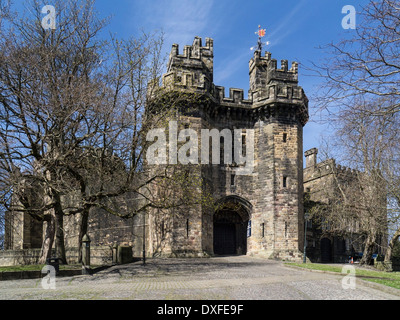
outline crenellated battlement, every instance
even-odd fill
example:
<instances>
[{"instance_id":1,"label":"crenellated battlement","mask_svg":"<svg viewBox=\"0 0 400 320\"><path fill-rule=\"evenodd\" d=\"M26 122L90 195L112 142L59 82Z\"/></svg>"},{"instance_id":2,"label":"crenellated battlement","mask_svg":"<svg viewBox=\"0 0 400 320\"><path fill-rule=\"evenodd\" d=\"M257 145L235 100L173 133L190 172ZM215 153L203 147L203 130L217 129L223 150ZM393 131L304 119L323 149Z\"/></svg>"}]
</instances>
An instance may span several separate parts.
<instances>
[{"instance_id":1,"label":"crenellated battlement","mask_svg":"<svg viewBox=\"0 0 400 320\"><path fill-rule=\"evenodd\" d=\"M213 58L213 39L209 38L206 38L206 45L202 47L202 38L198 37L195 37L192 46L188 45L184 46L183 54L179 54L179 44L173 44L170 54L170 60L172 56L184 59L194 59L209 58Z\"/></svg>"},{"instance_id":2,"label":"crenellated battlement","mask_svg":"<svg viewBox=\"0 0 400 320\"><path fill-rule=\"evenodd\" d=\"M263 57L259 51L255 51L253 58L249 62L249 73L252 73L256 67L262 67L264 72L268 75L269 80L283 80L295 82L297 83L298 79L298 62L292 62L290 70L288 67L288 60L281 60L281 67L282 68L278 69L277 60L272 58L271 52L265 52L265 55Z\"/></svg>"},{"instance_id":3,"label":"crenellated battlement","mask_svg":"<svg viewBox=\"0 0 400 320\"><path fill-rule=\"evenodd\" d=\"M209 38L206 38L206 45L202 47L202 38L198 37L195 37L192 46L188 45L184 46L183 53L179 54L179 44L173 44L169 57L169 60L167 68L167 73L172 71L178 68L185 69L203 69L203 72L209 74L212 81L213 67L213 39Z\"/></svg>"},{"instance_id":4,"label":"crenellated battlement","mask_svg":"<svg viewBox=\"0 0 400 320\"><path fill-rule=\"evenodd\" d=\"M328 159L317 163L317 158L318 148L313 148L304 152L306 160L306 166L304 169L304 181L307 182L324 177L330 175L334 174L341 179L345 179L349 180L357 177L360 173L360 171L335 163L337 162L333 159Z\"/></svg>"},{"instance_id":5,"label":"crenellated battlement","mask_svg":"<svg viewBox=\"0 0 400 320\"><path fill-rule=\"evenodd\" d=\"M293 61L291 67L289 70L288 60L281 60L280 68L278 68L278 64L276 59L272 59L270 52L265 52L264 56L261 55L260 51L256 51L249 63L249 68L250 86L249 95L253 101L262 103L266 100L273 98L279 99L298 100L295 102L306 105L308 104L308 100L305 96L302 88L298 86L298 63Z\"/></svg>"},{"instance_id":6,"label":"crenellated battlement","mask_svg":"<svg viewBox=\"0 0 400 320\"><path fill-rule=\"evenodd\" d=\"M207 37L205 46L202 45L202 39L199 37L195 37L192 45L184 46L183 53L179 53L179 44L173 44L171 50L167 67L167 71L163 76L163 87L179 88L205 92L211 90L213 83L213 40Z\"/></svg>"},{"instance_id":7,"label":"crenellated battlement","mask_svg":"<svg viewBox=\"0 0 400 320\"><path fill-rule=\"evenodd\" d=\"M308 100L303 90L298 84L298 62L293 62L290 68L287 60L282 60L278 69L277 59L272 59L270 52L266 52L263 57L259 51L255 52L249 63L249 70L250 86L247 99L244 98L244 89L230 88L228 97L226 97L224 87L215 85L213 81L213 42L212 38L206 38L204 47L200 37L195 37L192 45L184 46L183 53L180 53L178 44L173 45L170 53L167 71L163 76L162 87L200 93L209 96L217 105L250 109L266 109L264 107L279 108L283 110L294 110L303 125L308 121ZM285 109L285 105L291 107Z\"/></svg>"},{"instance_id":8,"label":"crenellated battlement","mask_svg":"<svg viewBox=\"0 0 400 320\"><path fill-rule=\"evenodd\" d=\"M233 88L229 88L229 97L225 97L225 87L219 86L215 86L215 96L218 100L220 103L227 104L235 104L242 105L250 107L252 106L252 101L247 99L244 99L244 91L243 89Z\"/></svg>"},{"instance_id":9,"label":"crenellated battlement","mask_svg":"<svg viewBox=\"0 0 400 320\"><path fill-rule=\"evenodd\" d=\"M335 169L338 174L340 174L348 176L355 176L359 174L361 172L359 171L345 166L339 165L337 165Z\"/></svg>"}]
</instances>

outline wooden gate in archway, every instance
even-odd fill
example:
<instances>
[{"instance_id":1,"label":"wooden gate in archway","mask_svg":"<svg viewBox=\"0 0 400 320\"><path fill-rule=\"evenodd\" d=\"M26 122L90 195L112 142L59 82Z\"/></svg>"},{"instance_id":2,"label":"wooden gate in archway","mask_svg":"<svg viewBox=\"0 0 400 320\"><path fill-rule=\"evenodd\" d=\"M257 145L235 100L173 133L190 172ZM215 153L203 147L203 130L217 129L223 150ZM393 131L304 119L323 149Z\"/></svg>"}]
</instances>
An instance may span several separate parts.
<instances>
[{"instance_id":1,"label":"wooden gate in archway","mask_svg":"<svg viewBox=\"0 0 400 320\"><path fill-rule=\"evenodd\" d=\"M225 255L242 254L246 254L247 250L247 229L250 217L250 212L248 203L244 200L238 197L234 197L230 196L223 199L224 200L214 214L213 219L213 248L214 254Z\"/></svg>"}]
</instances>

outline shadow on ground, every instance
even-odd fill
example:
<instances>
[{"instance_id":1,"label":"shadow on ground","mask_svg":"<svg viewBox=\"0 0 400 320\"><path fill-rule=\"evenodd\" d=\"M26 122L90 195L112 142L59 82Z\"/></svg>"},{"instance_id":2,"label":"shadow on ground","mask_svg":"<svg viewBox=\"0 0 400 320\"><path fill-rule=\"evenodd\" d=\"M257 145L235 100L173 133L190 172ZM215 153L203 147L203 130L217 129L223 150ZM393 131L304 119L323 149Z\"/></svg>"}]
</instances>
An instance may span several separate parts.
<instances>
[{"instance_id":1,"label":"shadow on ground","mask_svg":"<svg viewBox=\"0 0 400 320\"><path fill-rule=\"evenodd\" d=\"M223 275L225 270L225 272L228 277L233 268L237 272L241 270L245 273L248 266L264 266L269 263L275 263L273 261L253 259L246 256L217 256L219 257L203 258L158 258L146 259L146 263L144 266L142 261L133 262L128 264L112 266L96 273L96 277L105 277L113 275L117 275L125 277L153 277L170 275L168 276L194 276L198 277L202 275L206 276L212 273L217 272Z\"/></svg>"}]
</instances>

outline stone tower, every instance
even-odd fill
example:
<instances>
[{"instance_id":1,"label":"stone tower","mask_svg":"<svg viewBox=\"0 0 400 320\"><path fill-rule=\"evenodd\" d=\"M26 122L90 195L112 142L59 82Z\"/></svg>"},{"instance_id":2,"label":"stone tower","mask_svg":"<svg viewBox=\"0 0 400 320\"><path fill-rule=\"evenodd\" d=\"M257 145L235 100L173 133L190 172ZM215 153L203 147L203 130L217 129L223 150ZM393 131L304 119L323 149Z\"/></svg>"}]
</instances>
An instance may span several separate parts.
<instances>
[{"instance_id":1,"label":"stone tower","mask_svg":"<svg viewBox=\"0 0 400 320\"><path fill-rule=\"evenodd\" d=\"M138 216L130 222L104 214L93 215L89 228L93 246L99 246L99 252L107 252L113 242L132 245L134 256L141 256L143 250L147 250L147 256L159 255L172 256L200 256L218 254L237 254L260 255L270 258L300 260L304 236L303 183L303 128L308 120L308 100L303 90L298 84L298 63L292 63L289 69L287 60L282 60L279 68L269 52L255 51L249 63L249 84L248 99L244 97L244 89L230 88L226 97L224 88L213 83L213 40L206 37L204 45L201 38L196 37L192 45L184 47L182 54L177 44L173 45L160 90L149 91L149 97L158 93L174 96L182 92L179 112L174 112L168 126L173 122L177 124L177 130L184 130L184 134L192 132L199 138L197 158L193 166L179 163L184 169L188 168L202 179L203 185L192 192L196 196L201 196L207 186L211 194L212 210L202 202L194 206L174 208L161 215L156 212ZM33 226L23 214L9 217L6 231L7 249L40 248L41 240L33 237L42 226ZM307 167L315 167L316 153L309 150L306 154ZM65 222L66 233L74 235L75 221ZM67 238L66 244L72 248L77 244L77 236ZM168 148L168 158L178 151ZM169 100L153 99L159 104ZM170 140L171 129L165 139ZM156 89L154 81L150 89ZM73 260L75 251L71 251Z\"/></svg>"},{"instance_id":2,"label":"stone tower","mask_svg":"<svg viewBox=\"0 0 400 320\"><path fill-rule=\"evenodd\" d=\"M225 97L225 88L213 84L213 39L207 38L203 47L202 38L196 37L191 46L185 46L181 55L177 44L173 44L166 72L163 77L162 87L168 90L181 90L185 92L202 95L198 103L190 102L190 112L181 111L178 123L196 131L199 138L203 129L218 129L219 136L220 163L199 161L199 174L211 186L213 197L218 206L215 212L207 212L199 206L187 210L188 214L172 222L173 229L168 244L162 246L166 254L186 255L221 254L238 254L261 255L273 258L286 259L299 259L303 244L303 127L308 120L308 100L302 88L298 86L298 65L294 62L289 70L287 60L282 60L280 70L268 51L263 56L260 51L255 51L249 63L250 89L246 100L242 89L229 88L229 97ZM233 153L231 160L225 158L229 146L228 141L233 144L232 150L236 150L233 140L240 142L242 156L245 155L248 163L250 153L254 151L254 159L250 171L239 171L248 164L238 163ZM232 132L232 141L222 133ZM155 244L148 247L155 248Z\"/></svg>"}]
</instances>

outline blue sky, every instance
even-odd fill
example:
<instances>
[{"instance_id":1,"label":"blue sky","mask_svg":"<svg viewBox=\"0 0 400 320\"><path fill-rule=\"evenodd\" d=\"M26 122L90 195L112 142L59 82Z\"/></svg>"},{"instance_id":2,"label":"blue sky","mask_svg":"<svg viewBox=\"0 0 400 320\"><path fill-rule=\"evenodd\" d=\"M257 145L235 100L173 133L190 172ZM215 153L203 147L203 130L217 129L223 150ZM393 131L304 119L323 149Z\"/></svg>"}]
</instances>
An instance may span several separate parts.
<instances>
[{"instance_id":1,"label":"blue sky","mask_svg":"<svg viewBox=\"0 0 400 320\"><path fill-rule=\"evenodd\" d=\"M266 38L271 43L266 48L278 62L282 59L299 62L299 82L310 99L311 120L304 128L304 151L314 147L319 147L320 135L327 132L328 128L315 122L316 118L313 114L314 103L311 97L317 88L319 80L308 75L302 65L310 65L312 61L317 62L323 58L323 51L316 48L352 35L353 30L344 30L341 23L344 16L341 9L346 5L352 5L359 11L360 5L365 5L368 0L285 0L281 1L271 0L249 0L243 1L225 0L97 0L96 6L101 16L114 16L107 28L120 37L128 37L139 33L141 29L150 32L163 29L166 37L164 52L168 53L173 43L179 44L181 53L184 45L192 44L194 36L214 38L214 81L216 85L224 86L228 92L229 87L243 88L246 94L249 86L248 71L248 62L253 54L249 49L257 43L255 32L260 24L267 31ZM52 4L50 0L45 4Z\"/></svg>"},{"instance_id":2,"label":"blue sky","mask_svg":"<svg viewBox=\"0 0 400 320\"><path fill-rule=\"evenodd\" d=\"M319 80L308 75L302 65L308 65L323 58L323 51L317 48L332 42L338 42L341 38L350 36L354 30L342 28L342 20L345 15L341 12L344 5L352 5L358 10L367 0L285 0L281 1L271 0L249 0L245 1L209 0L113 0L97 0L99 11L103 14L111 13L115 15L108 28L122 36L131 34L142 28L148 31L163 30L166 36L165 51L169 53L172 43L178 43L181 53L184 45L192 44L194 36L214 38L214 81L216 85L224 86L227 91L229 87L243 88L246 94L249 87L248 70L248 62L252 56L250 49L258 41L255 32L260 24L267 31L266 38L271 44L266 48L278 62L282 59L299 62L299 82L310 99L311 120L304 128L304 136L303 151L320 146L320 136L329 130L326 126L316 123L312 112L314 107L311 95L317 88Z\"/></svg>"}]
</instances>

